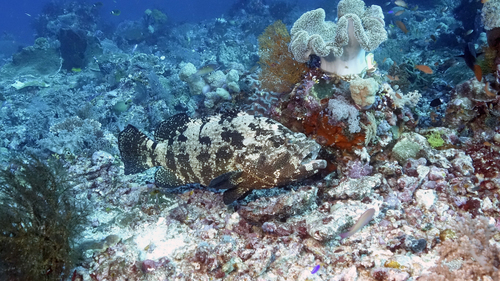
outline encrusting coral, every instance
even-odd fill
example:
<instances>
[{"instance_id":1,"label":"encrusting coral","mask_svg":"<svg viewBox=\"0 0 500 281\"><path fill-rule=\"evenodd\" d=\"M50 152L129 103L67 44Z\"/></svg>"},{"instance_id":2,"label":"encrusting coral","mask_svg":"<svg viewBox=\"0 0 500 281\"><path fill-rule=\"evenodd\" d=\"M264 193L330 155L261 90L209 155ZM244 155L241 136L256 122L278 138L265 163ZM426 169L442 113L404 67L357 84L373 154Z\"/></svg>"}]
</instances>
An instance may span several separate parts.
<instances>
[{"instance_id":1,"label":"encrusting coral","mask_svg":"<svg viewBox=\"0 0 500 281\"><path fill-rule=\"evenodd\" d=\"M364 79L360 78L356 78L350 82L350 87L351 97L355 102L358 105L362 107L368 107L372 105L375 101L375 95L379 88L378 83L372 78Z\"/></svg>"},{"instance_id":2,"label":"encrusting coral","mask_svg":"<svg viewBox=\"0 0 500 281\"><path fill-rule=\"evenodd\" d=\"M498 14L500 11L500 0L492 0L490 1L486 1L483 6L481 15L482 17L482 21L486 30L492 30L492 29L500 27L500 17L499 19Z\"/></svg>"},{"instance_id":3,"label":"encrusting coral","mask_svg":"<svg viewBox=\"0 0 500 281\"><path fill-rule=\"evenodd\" d=\"M374 5L365 10L365 3L361 0L341 0L338 5L338 24L329 21L325 21L325 12L322 8L307 12L300 17L294 24L291 30L292 39L289 49L297 61L306 63L309 59L309 55L314 54L321 58L321 69L326 72L332 73L342 76L357 74L361 73L366 67L365 51L371 51L377 48L381 43L387 39L387 33L384 27L384 18L382 10L380 6Z\"/></svg>"}]
</instances>

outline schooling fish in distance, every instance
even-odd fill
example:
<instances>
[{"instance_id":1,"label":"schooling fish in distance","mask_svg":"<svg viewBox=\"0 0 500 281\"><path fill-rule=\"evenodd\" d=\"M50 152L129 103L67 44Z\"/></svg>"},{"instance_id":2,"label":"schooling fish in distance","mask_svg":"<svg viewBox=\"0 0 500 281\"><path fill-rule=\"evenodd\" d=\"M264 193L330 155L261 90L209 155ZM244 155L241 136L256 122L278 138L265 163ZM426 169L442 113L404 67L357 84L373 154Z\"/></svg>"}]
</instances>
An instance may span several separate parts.
<instances>
[{"instance_id":1,"label":"schooling fish in distance","mask_svg":"<svg viewBox=\"0 0 500 281\"><path fill-rule=\"evenodd\" d=\"M397 0L393 3L396 4L396 5L404 8L408 8L408 5L403 1L401 0Z\"/></svg>"},{"instance_id":2,"label":"schooling fish in distance","mask_svg":"<svg viewBox=\"0 0 500 281\"><path fill-rule=\"evenodd\" d=\"M395 16L399 16L405 12L405 10L401 10L397 12L393 15Z\"/></svg>"}]
</instances>

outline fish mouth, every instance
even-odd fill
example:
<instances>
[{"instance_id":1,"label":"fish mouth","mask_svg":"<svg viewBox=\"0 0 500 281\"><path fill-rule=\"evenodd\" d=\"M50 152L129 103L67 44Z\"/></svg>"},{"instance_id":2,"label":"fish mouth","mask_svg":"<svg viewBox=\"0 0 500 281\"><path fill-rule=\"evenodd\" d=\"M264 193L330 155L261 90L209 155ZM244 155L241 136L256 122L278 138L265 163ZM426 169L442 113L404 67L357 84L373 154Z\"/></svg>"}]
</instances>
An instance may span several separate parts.
<instances>
[{"instance_id":1,"label":"fish mouth","mask_svg":"<svg viewBox=\"0 0 500 281\"><path fill-rule=\"evenodd\" d=\"M311 146L307 149L304 152L305 156L302 159L300 163L301 165L308 164L314 161L315 161L318 156L318 154L321 148L318 144L318 146Z\"/></svg>"},{"instance_id":2,"label":"fish mouth","mask_svg":"<svg viewBox=\"0 0 500 281\"><path fill-rule=\"evenodd\" d=\"M305 155L302 159L300 163L300 166L304 169L309 172L315 173L319 170L326 168L327 164L326 160L321 159L317 159L321 146L317 145L318 146L311 146L304 151Z\"/></svg>"}]
</instances>

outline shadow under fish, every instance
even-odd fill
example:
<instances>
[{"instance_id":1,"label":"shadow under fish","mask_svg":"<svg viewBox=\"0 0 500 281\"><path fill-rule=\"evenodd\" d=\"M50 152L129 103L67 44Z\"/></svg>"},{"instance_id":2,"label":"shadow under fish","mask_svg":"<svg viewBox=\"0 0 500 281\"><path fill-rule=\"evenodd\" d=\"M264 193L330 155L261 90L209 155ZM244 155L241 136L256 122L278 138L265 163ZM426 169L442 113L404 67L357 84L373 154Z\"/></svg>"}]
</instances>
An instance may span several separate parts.
<instances>
[{"instance_id":1,"label":"shadow under fish","mask_svg":"<svg viewBox=\"0 0 500 281\"><path fill-rule=\"evenodd\" d=\"M209 188L225 189L223 200L225 204L230 204L255 189L266 189L280 186L312 176L322 169L326 168L326 160L316 159L321 146L301 133L295 133L272 119L250 115L243 112L222 114L196 119L191 118L184 114L175 115L160 123L155 133L154 140L149 138L132 125L128 125L119 135L118 142L121 157L125 167L125 174L139 173L153 167L159 167L155 174L155 184L160 187L172 188L193 183L198 183Z\"/></svg>"}]
</instances>

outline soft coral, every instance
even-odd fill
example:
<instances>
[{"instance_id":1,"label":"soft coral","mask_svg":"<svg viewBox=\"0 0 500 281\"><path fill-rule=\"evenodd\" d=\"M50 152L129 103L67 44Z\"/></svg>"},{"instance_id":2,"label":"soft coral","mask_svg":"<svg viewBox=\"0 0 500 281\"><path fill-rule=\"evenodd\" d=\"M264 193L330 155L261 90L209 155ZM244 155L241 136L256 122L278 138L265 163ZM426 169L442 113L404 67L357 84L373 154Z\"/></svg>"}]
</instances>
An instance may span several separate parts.
<instances>
[{"instance_id":1,"label":"soft coral","mask_svg":"<svg viewBox=\"0 0 500 281\"><path fill-rule=\"evenodd\" d=\"M281 93L291 90L294 84L300 81L301 77L308 69L306 65L302 63L299 63L293 59L292 55L288 50L288 45L291 39L285 25L281 21L277 21L266 28L264 32L258 37L259 47L259 54L260 58L259 63L262 69L262 71L259 77L263 87L268 90Z\"/></svg>"}]
</instances>

